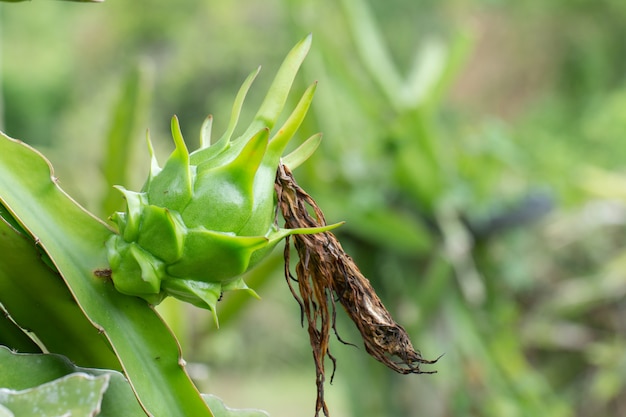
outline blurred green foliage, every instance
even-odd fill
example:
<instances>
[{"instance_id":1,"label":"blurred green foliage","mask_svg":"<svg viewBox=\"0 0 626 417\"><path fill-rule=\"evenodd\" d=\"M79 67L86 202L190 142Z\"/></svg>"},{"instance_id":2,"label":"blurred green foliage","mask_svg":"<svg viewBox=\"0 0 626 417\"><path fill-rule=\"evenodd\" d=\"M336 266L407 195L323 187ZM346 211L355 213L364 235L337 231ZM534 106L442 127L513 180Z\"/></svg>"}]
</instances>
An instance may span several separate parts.
<instances>
[{"instance_id":1,"label":"blurred green foliage","mask_svg":"<svg viewBox=\"0 0 626 417\"><path fill-rule=\"evenodd\" d=\"M100 172L108 124L126 73L141 61L153 66L153 93L146 124L157 147L167 144L168 119L176 112L186 132L196 132L207 113L214 113L216 131L224 130L233 94L248 73L261 63L265 68L249 98L253 108L285 50L308 31L314 33L314 43L300 80L303 86L319 79L314 108L301 135L303 139L320 130L325 135L315 157L294 174L325 211L329 222L346 220L339 237L427 358L444 353L435 376L401 376L393 374L359 350L336 343L331 348L339 359L336 386L326 389L334 415L382 416L585 416L626 414L625 261L626 181L624 176L626 116L625 2L619 0L445 1L257 1L139 0L132 2L109 2L88 7L61 1L0 5L2 104L4 131L47 150L65 187L82 201L100 201L109 185ZM230 404L265 408L275 417L299 415L314 404L313 365L296 304L281 279L279 253L248 280L265 300L248 304L236 295L225 298L219 332L195 310L176 311L176 324L189 359L207 364L212 372L204 382ZM147 155L131 149L128 187L137 187L147 171ZM255 385L274 384L259 404L244 399L239 376ZM360 345L350 323L339 322L343 338ZM289 391L304 380L310 383L304 395ZM290 410L290 398L299 398L299 411Z\"/></svg>"}]
</instances>

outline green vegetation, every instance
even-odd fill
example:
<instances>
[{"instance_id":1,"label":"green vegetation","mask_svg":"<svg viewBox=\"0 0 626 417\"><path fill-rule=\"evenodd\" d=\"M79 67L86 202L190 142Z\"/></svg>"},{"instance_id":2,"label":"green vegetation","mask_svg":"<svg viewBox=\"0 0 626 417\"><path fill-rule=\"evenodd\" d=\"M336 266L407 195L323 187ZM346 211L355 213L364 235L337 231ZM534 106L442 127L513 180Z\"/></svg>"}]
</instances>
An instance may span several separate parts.
<instances>
[{"instance_id":1,"label":"green vegetation","mask_svg":"<svg viewBox=\"0 0 626 417\"><path fill-rule=\"evenodd\" d=\"M340 309L337 314L339 336L357 348L332 341L330 348L338 363L333 385L325 386L331 416L590 416L626 414L626 332L624 327L626 187L624 135L626 128L626 60L623 53L625 8L620 0L582 1L389 1L382 4L367 0L242 2L141 0L90 4L38 0L0 4L2 131L39 149L52 162L61 187L102 220L125 207L113 184L138 191L151 169L143 132L148 126L158 160L171 151L170 118L176 113L189 148L208 113L215 114L214 131L228 131L232 97L251 70L264 64L239 117L245 127L253 118L286 51L309 32L314 42L293 90L301 92L317 79L316 96L294 143L322 131L324 137L314 155L295 172L299 182L324 210L329 223L346 221L335 233L389 309L427 359L441 355L434 375L397 375L366 355L359 337ZM101 373L93 367L126 372L130 380L148 364L123 362L137 346L151 350L145 356L176 364L176 342L166 330L154 342L147 326L166 327L143 300L126 304L114 289L101 283L103 294L78 280L70 286L79 304L68 303L72 295L46 263L30 262L42 252L25 238L24 224L56 225L53 241L66 241L79 277L107 265L106 252L78 242L106 240L112 228L79 210L63 217L78 222L67 226L40 207L77 207L52 191L28 201L17 191L16 198L33 220L3 225L0 254L18 247L23 255L2 259L0 272L27 270L22 290L13 280L1 279L0 302L21 327L41 329L39 341L76 364L50 359L50 379L33 379L35 385L54 380L62 387L70 374L93 382L92 392L99 393L105 380L125 398L129 393L118 372ZM142 393L152 404L161 388L175 379L181 395L162 398L162 407L205 407L192 386L222 397L229 406L264 408L274 417L313 414L315 370L298 306L284 281L280 247L243 278L262 300L228 292L217 305L219 331L209 312L166 299L157 309L177 335L194 382L176 372L150 381L156 391ZM3 192L29 186L53 188L40 155L24 150L22 161L8 157L0 174ZM0 314L0 342L23 352L38 352L38 345ZM50 317L75 317L66 327L45 330ZM99 302L118 315L93 318L89 308ZM10 361L22 358L0 349L0 381ZM25 147L3 139L0 158ZM113 355L107 345L123 342L121 354ZM36 235L53 261L42 229ZM107 340L90 323L102 323ZM247 129L234 129L233 138L245 134ZM2 212L1 217L10 221L16 213ZM221 405L210 399L216 417ZM287 106L296 107L296 96L288 98ZM37 303L37 314L25 307Z\"/></svg>"}]
</instances>

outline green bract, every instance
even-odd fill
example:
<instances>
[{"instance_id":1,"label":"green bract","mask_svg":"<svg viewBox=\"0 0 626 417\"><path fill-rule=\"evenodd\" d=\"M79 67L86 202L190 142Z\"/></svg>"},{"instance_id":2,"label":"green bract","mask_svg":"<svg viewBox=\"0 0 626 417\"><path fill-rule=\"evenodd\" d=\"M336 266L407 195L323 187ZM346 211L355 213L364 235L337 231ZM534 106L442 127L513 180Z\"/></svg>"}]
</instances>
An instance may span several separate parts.
<instances>
[{"instance_id":1,"label":"green bract","mask_svg":"<svg viewBox=\"0 0 626 417\"><path fill-rule=\"evenodd\" d=\"M175 148L162 168L157 163L150 141L148 142L152 163L149 177L140 192L130 191L118 186L128 203L125 212L117 212L111 217L118 224L119 232L107 241L108 256L115 288L122 293L142 297L154 305L169 295L213 311L220 294L225 290L244 289L253 293L240 276L257 263L283 238L293 233L316 233L333 227L306 229L280 229L275 222L275 203L274 183L276 171L283 151L304 118L315 90L315 84L308 88L285 123L270 138L270 133L283 107L297 71L309 48L311 40L310 35L295 47L286 58L256 116L244 134L238 138L231 140L245 96L258 71L248 77L237 95L227 131L217 142L210 144L211 118L207 119L202 129L200 148L192 153L188 152L176 118L172 118L172 132ZM285 158L285 163L298 164L305 160L317 146L320 138L317 134Z\"/></svg>"}]
</instances>

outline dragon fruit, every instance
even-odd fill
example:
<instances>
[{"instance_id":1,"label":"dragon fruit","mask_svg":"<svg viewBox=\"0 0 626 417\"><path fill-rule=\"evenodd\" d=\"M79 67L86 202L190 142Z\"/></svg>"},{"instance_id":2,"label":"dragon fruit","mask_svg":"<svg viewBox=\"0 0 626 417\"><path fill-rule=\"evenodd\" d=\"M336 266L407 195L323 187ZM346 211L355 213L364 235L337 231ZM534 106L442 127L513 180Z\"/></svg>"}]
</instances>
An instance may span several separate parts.
<instances>
[{"instance_id":1,"label":"dragon fruit","mask_svg":"<svg viewBox=\"0 0 626 417\"><path fill-rule=\"evenodd\" d=\"M309 87L283 125L273 133L273 127L283 108L295 76L310 46L311 40L309 36L292 49L283 63L252 123L240 137L232 139L244 99L259 70L251 74L244 82L235 100L228 129L220 139L211 144L211 117L203 124L199 150L190 153L183 138L177 118L173 117L171 126L175 149L161 168L157 162L150 140L148 144L152 162L149 176L140 192L134 192L117 185L127 203L125 211L114 213L112 218L120 232L106 242L112 280L117 290L125 294L141 297L155 305L168 295L212 311L215 317L216 304L222 293L229 290L246 290L255 295L242 279L242 274L260 262L280 240L291 234L315 233L332 229L335 225L317 228L283 229L276 225L275 175L284 150L303 120L315 92L315 84ZM319 144L320 135L315 135L282 160L292 168L306 160Z\"/></svg>"}]
</instances>

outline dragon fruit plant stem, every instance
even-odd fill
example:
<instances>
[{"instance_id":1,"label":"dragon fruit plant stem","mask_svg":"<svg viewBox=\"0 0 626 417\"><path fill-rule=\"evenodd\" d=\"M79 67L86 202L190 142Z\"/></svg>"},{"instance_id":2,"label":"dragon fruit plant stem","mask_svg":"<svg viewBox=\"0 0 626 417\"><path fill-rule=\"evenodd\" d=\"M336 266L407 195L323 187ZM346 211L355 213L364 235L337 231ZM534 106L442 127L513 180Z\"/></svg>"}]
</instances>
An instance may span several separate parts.
<instances>
[{"instance_id":1,"label":"dragon fruit plant stem","mask_svg":"<svg viewBox=\"0 0 626 417\"><path fill-rule=\"evenodd\" d=\"M143 298L154 305L169 295L211 311L216 319L216 304L223 291L246 290L254 295L240 276L255 265L281 240L290 234L315 233L333 228L281 229L276 224L276 204L274 192L275 173L285 148L300 125L310 105L316 85L310 86L283 125L271 135L273 127L282 110L295 75L310 46L310 35L293 48L282 65L265 99L251 124L242 136L232 139L244 98L259 70L251 74L245 81L236 98L227 132L211 145L211 117L207 119L202 129L200 149L190 153L182 136L177 118L173 117L171 125L175 148L163 166L159 168L149 138L148 145L152 160L149 176L140 192L136 192L117 186L124 196L127 204L125 211L116 213L111 217L120 230L106 242L113 283L118 291ZM317 146L321 136L314 135L285 159L296 165L307 159Z\"/></svg>"}]
</instances>

